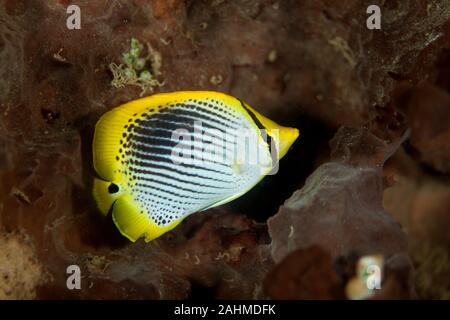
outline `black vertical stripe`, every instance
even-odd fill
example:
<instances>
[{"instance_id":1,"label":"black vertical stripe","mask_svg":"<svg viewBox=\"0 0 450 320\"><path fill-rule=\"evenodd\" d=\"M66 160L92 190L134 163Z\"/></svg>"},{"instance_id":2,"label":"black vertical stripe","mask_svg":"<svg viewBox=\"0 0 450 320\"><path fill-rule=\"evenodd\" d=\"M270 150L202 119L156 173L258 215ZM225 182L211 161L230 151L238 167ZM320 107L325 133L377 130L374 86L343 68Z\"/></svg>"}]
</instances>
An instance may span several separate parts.
<instances>
[{"instance_id":1,"label":"black vertical stripe","mask_svg":"<svg viewBox=\"0 0 450 320\"><path fill-rule=\"evenodd\" d=\"M272 137L267 133L268 129L263 125L252 111L248 108L245 105L239 98L238 100L241 104L241 105L244 109L250 116L260 130L261 134L266 142L267 143L272 160L272 165L274 166L277 161L277 155L278 153L276 149L273 155L272 151L272 147L276 148L275 144L272 146Z\"/></svg>"},{"instance_id":2,"label":"black vertical stripe","mask_svg":"<svg viewBox=\"0 0 450 320\"><path fill-rule=\"evenodd\" d=\"M135 150L130 152L131 156L133 156L141 160L150 161L148 162L142 162L143 166L151 167L153 162L163 163L167 163L167 159L168 158L155 155L145 154ZM205 166L201 166L193 164L187 163L183 163L182 166L185 167L199 170L200 171L206 171L213 172L219 174L223 176L227 176L228 174L226 172L218 170Z\"/></svg>"},{"instance_id":3,"label":"black vertical stripe","mask_svg":"<svg viewBox=\"0 0 450 320\"><path fill-rule=\"evenodd\" d=\"M183 183L196 187L203 187L217 189L227 189L224 187L215 185L211 185L203 184L180 178L179 176L175 176L157 171L147 170L131 166L130 171L139 175L142 176L142 175L147 176L153 176L162 177L171 180L175 180L173 181Z\"/></svg>"},{"instance_id":4,"label":"black vertical stripe","mask_svg":"<svg viewBox=\"0 0 450 320\"><path fill-rule=\"evenodd\" d=\"M206 176L198 174L195 174L189 171L184 171L178 170L174 168L169 165L162 163L150 163L142 161L136 160L128 160L129 163L144 168L166 169L178 174L195 178L199 178L205 180L210 180L219 182L232 183L235 181L227 179L224 178L229 177L229 176L225 174L221 174L224 179L219 180L214 178L210 176Z\"/></svg>"}]
</instances>

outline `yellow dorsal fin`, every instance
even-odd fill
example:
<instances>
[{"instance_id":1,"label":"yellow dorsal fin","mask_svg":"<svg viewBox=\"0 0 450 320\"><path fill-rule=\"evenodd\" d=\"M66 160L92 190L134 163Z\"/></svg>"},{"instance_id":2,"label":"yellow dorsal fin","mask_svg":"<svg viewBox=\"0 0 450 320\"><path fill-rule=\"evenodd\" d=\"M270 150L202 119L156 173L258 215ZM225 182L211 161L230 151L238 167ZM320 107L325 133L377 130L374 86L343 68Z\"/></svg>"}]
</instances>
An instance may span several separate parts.
<instances>
[{"instance_id":1,"label":"yellow dorsal fin","mask_svg":"<svg viewBox=\"0 0 450 320\"><path fill-rule=\"evenodd\" d=\"M93 142L93 155L94 167L100 177L105 180L110 181L117 180L117 173L121 168L120 162L117 158L121 147L120 142L128 130L124 127L130 125L135 119L140 117L144 113L149 115L157 112L162 107L166 107L169 103L182 102L189 99L196 99L200 100L204 99L213 98L218 99L230 106L236 105L236 99L220 92L202 91L180 91L182 92L161 93L128 102L113 109L105 113L96 124Z\"/></svg>"}]
</instances>

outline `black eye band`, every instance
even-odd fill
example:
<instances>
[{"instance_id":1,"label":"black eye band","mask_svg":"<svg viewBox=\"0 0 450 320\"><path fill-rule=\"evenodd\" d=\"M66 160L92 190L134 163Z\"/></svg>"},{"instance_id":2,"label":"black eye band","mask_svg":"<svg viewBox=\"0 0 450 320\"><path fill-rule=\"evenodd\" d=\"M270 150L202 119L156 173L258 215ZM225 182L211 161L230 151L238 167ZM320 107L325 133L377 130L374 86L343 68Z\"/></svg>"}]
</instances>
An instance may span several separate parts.
<instances>
[{"instance_id":1,"label":"black eye band","mask_svg":"<svg viewBox=\"0 0 450 320\"><path fill-rule=\"evenodd\" d=\"M119 186L113 183L111 183L108 187L108 192L112 194L117 193L119 190Z\"/></svg>"}]
</instances>

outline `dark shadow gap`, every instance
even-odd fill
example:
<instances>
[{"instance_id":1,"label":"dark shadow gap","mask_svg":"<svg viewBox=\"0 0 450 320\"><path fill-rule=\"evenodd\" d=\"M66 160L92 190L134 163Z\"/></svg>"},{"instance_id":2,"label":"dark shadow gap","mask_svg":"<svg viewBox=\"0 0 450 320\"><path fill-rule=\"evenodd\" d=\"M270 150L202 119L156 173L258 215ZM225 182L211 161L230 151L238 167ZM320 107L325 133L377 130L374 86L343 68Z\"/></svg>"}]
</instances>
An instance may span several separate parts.
<instances>
[{"instance_id":1,"label":"dark shadow gap","mask_svg":"<svg viewBox=\"0 0 450 320\"><path fill-rule=\"evenodd\" d=\"M292 193L303 185L306 179L312 172L315 168L317 158L323 151L329 149L328 142L333 136L334 132L323 124L311 118L303 116L297 118L293 118L289 121L282 121L283 125L288 126L295 127L300 130L300 136L279 164L279 169L276 175L266 176L262 181L246 194L227 205L232 211L242 213L259 222L264 222L278 211L279 206L292 195Z\"/></svg>"}]
</instances>

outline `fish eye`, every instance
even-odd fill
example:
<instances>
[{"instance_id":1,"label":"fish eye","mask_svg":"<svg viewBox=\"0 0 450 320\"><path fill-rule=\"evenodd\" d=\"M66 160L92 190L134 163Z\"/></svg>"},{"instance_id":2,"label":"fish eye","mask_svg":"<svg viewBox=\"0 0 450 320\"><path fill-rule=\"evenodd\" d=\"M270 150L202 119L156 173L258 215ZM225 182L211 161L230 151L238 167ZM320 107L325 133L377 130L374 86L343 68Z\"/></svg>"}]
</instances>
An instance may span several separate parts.
<instances>
[{"instance_id":1,"label":"fish eye","mask_svg":"<svg viewBox=\"0 0 450 320\"><path fill-rule=\"evenodd\" d=\"M117 184L111 183L108 187L108 192L111 194L117 193L119 190L119 186Z\"/></svg>"}]
</instances>

